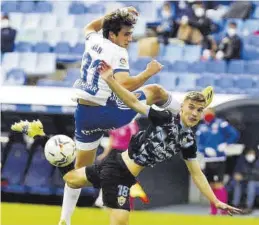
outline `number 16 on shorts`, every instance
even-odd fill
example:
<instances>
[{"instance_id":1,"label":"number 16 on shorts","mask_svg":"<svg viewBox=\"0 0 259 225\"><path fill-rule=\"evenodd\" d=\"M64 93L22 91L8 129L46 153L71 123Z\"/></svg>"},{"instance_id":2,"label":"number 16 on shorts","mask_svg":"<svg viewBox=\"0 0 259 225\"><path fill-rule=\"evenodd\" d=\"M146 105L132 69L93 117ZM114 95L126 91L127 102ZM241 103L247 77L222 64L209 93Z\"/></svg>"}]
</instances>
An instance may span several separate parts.
<instances>
[{"instance_id":1,"label":"number 16 on shorts","mask_svg":"<svg viewBox=\"0 0 259 225\"><path fill-rule=\"evenodd\" d=\"M122 185L118 185L118 198L117 196L118 204L121 206L123 206L126 202L129 196L129 194L130 188L126 186Z\"/></svg>"}]
</instances>

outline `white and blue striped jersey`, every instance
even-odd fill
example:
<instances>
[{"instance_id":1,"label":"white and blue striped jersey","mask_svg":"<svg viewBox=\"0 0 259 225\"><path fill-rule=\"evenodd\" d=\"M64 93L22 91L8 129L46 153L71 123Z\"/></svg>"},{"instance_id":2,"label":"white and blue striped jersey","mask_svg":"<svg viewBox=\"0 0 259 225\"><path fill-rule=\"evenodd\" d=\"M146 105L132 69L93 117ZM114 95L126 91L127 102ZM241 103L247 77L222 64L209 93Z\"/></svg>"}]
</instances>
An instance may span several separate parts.
<instances>
[{"instance_id":1,"label":"white and blue striped jersey","mask_svg":"<svg viewBox=\"0 0 259 225\"><path fill-rule=\"evenodd\" d=\"M108 99L111 96L112 92L106 82L102 79L97 70L100 61L103 60L108 63L113 68L114 74L121 71L129 71L128 56L127 50L113 43L109 40L105 38L101 35L97 33L93 32L86 37L85 46L85 51L82 58L81 69L81 75L80 79L77 79L74 85L76 92L76 98L78 98L90 101L100 105L105 106Z\"/></svg>"}]
</instances>

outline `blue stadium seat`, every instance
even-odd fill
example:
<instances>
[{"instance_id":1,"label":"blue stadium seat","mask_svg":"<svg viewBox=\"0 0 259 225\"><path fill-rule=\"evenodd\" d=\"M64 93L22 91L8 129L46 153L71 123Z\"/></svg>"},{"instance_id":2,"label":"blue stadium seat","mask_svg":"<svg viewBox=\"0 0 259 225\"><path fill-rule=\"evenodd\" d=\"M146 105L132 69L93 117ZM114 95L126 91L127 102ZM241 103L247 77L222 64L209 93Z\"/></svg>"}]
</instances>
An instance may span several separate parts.
<instances>
[{"instance_id":1,"label":"blue stadium seat","mask_svg":"<svg viewBox=\"0 0 259 225\"><path fill-rule=\"evenodd\" d=\"M4 83L6 85L24 85L26 81L26 75L23 70L19 69L13 69L11 70L6 73L6 79Z\"/></svg>"},{"instance_id":2,"label":"blue stadium seat","mask_svg":"<svg viewBox=\"0 0 259 225\"><path fill-rule=\"evenodd\" d=\"M174 45L170 45L170 44L166 46L165 47L163 56L162 54L163 59L170 61L171 62L173 62L178 60L182 60L183 56L183 47Z\"/></svg>"},{"instance_id":3,"label":"blue stadium seat","mask_svg":"<svg viewBox=\"0 0 259 225\"><path fill-rule=\"evenodd\" d=\"M21 1L19 7L19 12L24 13L31 13L35 11L35 3L32 1Z\"/></svg>"},{"instance_id":4,"label":"blue stadium seat","mask_svg":"<svg viewBox=\"0 0 259 225\"><path fill-rule=\"evenodd\" d=\"M192 62L199 61L201 56L201 46L197 45L185 45L184 49L183 60L185 61Z\"/></svg>"},{"instance_id":5,"label":"blue stadium seat","mask_svg":"<svg viewBox=\"0 0 259 225\"><path fill-rule=\"evenodd\" d=\"M6 159L2 172L1 176L2 178L6 178L8 181L8 186L4 187L2 187L2 190L6 192L14 192L23 193L24 189L20 187L24 177L24 173L26 168L29 156L27 151L26 149L26 145L22 143L13 143L8 151L9 152Z\"/></svg>"},{"instance_id":6,"label":"blue stadium seat","mask_svg":"<svg viewBox=\"0 0 259 225\"><path fill-rule=\"evenodd\" d=\"M73 54L79 58L80 60L82 56L83 55L85 46L84 43L78 43L73 47L71 49L71 54Z\"/></svg>"},{"instance_id":7,"label":"blue stadium seat","mask_svg":"<svg viewBox=\"0 0 259 225\"><path fill-rule=\"evenodd\" d=\"M55 189L55 194L61 196L63 195L64 187L65 184L64 181L61 176L60 172L58 168L56 168L54 172L51 180L51 184Z\"/></svg>"},{"instance_id":8,"label":"blue stadium seat","mask_svg":"<svg viewBox=\"0 0 259 225\"><path fill-rule=\"evenodd\" d=\"M206 70L206 63L202 61L197 61L199 62L196 62L189 64L188 71L191 73L204 73Z\"/></svg>"},{"instance_id":9,"label":"blue stadium seat","mask_svg":"<svg viewBox=\"0 0 259 225\"><path fill-rule=\"evenodd\" d=\"M132 66L130 67L134 70L137 70L142 71L146 69L146 65L152 60L150 57L138 57L136 61L132 62Z\"/></svg>"},{"instance_id":10,"label":"blue stadium seat","mask_svg":"<svg viewBox=\"0 0 259 225\"><path fill-rule=\"evenodd\" d=\"M56 46L54 48L54 52L58 54L69 54L71 50L70 51L70 46L68 42L58 42Z\"/></svg>"},{"instance_id":11,"label":"blue stadium seat","mask_svg":"<svg viewBox=\"0 0 259 225\"><path fill-rule=\"evenodd\" d=\"M217 74L221 73L225 73L226 71L226 62L224 61L208 61L206 64L206 72L213 73L217 73Z\"/></svg>"},{"instance_id":12,"label":"blue stadium seat","mask_svg":"<svg viewBox=\"0 0 259 225\"><path fill-rule=\"evenodd\" d=\"M169 71L176 72L188 72L188 62L184 61L176 61L169 66Z\"/></svg>"},{"instance_id":13,"label":"blue stadium seat","mask_svg":"<svg viewBox=\"0 0 259 225\"><path fill-rule=\"evenodd\" d=\"M40 13L48 13L52 12L52 10L53 8L51 3L47 1L38 1L36 4L35 8L35 12Z\"/></svg>"},{"instance_id":14,"label":"blue stadium seat","mask_svg":"<svg viewBox=\"0 0 259 225\"><path fill-rule=\"evenodd\" d=\"M14 68L18 68L19 66L20 58L20 54L16 52L13 52L9 53L5 53L3 57L2 63L2 67L7 71Z\"/></svg>"},{"instance_id":15,"label":"blue stadium seat","mask_svg":"<svg viewBox=\"0 0 259 225\"><path fill-rule=\"evenodd\" d=\"M178 73L164 72L163 71L158 74L159 78L159 84L163 86L166 90L173 91L175 91L176 86L178 77Z\"/></svg>"},{"instance_id":16,"label":"blue stadium seat","mask_svg":"<svg viewBox=\"0 0 259 225\"><path fill-rule=\"evenodd\" d=\"M67 81L71 81L69 82L74 83L75 80L79 78L80 78L80 69L78 68L71 68L67 70L67 72L66 76L64 80Z\"/></svg>"},{"instance_id":17,"label":"blue stadium seat","mask_svg":"<svg viewBox=\"0 0 259 225\"><path fill-rule=\"evenodd\" d=\"M254 18L259 19L259 4L255 9L252 16Z\"/></svg>"},{"instance_id":18,"label":"blue stadium seat","mask_svg":"<svg viewBox=\"0 0 259 225\"><path fill-rule=\"evenodd\" d=\"M180 74L182 75L178 77L179 79L176 87L176 91L183 91L183 92L187 91L191 91L195 90L196 86L196 81L199 76L198 74L186 73L188 74Z\"/></svg>"},{"instance_id":19,"label":"blue stadium seat","mask_svg":"<svg viewBox=\"0 0 259 225\"><path fill-rule=\"evenodd\" d=\"M69 14L79 15L80 14L84 14L85 12L85 5L81 2L71 2L70 6L69 7Z\"/></svg>"},{"instance_id":20,"label":"blue stadium seat","mask_svg":"<svg viewBox=\"0 0 259 225\"><path fill-rule=\"evenodd\" d=\"M53 167L46 159L44 154L44 150L41 146L37 146L39 147L36 147L33 153L30 165L25 177L24 184L28 189L29 187L29 193L34 194L49 195L53 192L52 191L50 187L50 181L52 172L54 168Z\"/></svg>"},{"instance_id":21,"label":"blue stadium seat","mask_svg":"<svg viewBox=\"0 0 259 225\"><path fill-rule=\"evenodd\" d=\"M215 85L217 78L214 74L212 77L210 73L210 75L204 75L203 73L203 75L198 78L197 78L196 82L196 86L202 88L204 88L208 86L215 86Z\"/></svg>"},{"instance_id":22,"label":"blue stadium seat","mask_svg":"<svg viewBox=\"0 0 259 225\"><path fill-rule=\"evenodd\" d=\"M220 77L219 78L216 82L216 86L222 89L228 90L227 89L235 88L235 81L234 77L230 76L226 74L225 74Z\"/></svg>"},{"instance_id":23,"label":"blue stadium seat","mask_svg":"<svg viewBox=\"0 0 259 225\"><path fill-rule=\"evenodd\" d=\"M245 60L259 60L259 48L254 47L256 46L246 44L242 49L242 58Z\"/></svg>"},{"instance_id":24,"label":"blue stadium seat","mask_svg":"<svg viewBox=\"0 0 259 225\"><path fill-rule=\"evenodd\" d=\"M248 90L254 87L254 83L255 83L253 78L249 76L245 76L247 77L237 77L236 83L236 87L242 90L244 89L248 89Z\"/></svg>"},{"instance_id":25,"label":"blue stadium seat","mask_svg":"<svg viewBox=\"0 0 259 225\"><path fill-rule=\"evenodd\" d=\"M26 42L19 42L15 44L15 51L18 52L32 52L33 47L30 43Z\"/></svg>"},{"instance_id":26,"label":"blue stadium seat","mask_svg":"<svg viewBox=\"0 0 259 225\"><path fill-rule=\"evenodd\" d=\"M92 4L88 7L86 7L85 11L86 15L88 13L97 14L101 14L105 13L105 7L102 5L104 4L98 3L94 4Z\"/></svg>"},{"instance_id":27,"label":"blue stadium seat","mask_svg":"<svg viewBox=\"0 0 259 225\"><path fill-rule=\"evenodd\" d=\"M250 40L250 44L256 47L257 48L259 48L259 37L257 36L251 36ZM259 21L258 19L258 23L259 25ZM258 31L259 29L259 28L257 29Z\"/></svg>"},{"instance_id":28,"label":"blue stadium seat","mask_svg":"<svg viewBox=\"0 0 259 225\"><path fill-rule=\"evenodd\" d=\"M228 65L228 71L226 72L233 74L244 74L245 70L245 61L243 60L231 60Z\"/></svg>"},{"instance_id":29,"label":"blue stadium seat","mask_svg":"<svg viewBox=\"0 0 259 225\"><path fill-rule=\"evenodd\" d=\"M34 48L34 52L39 53L46 53L51 52L51 46L46 42L39 42L35 44Z\"/></svg>"},{"instance_id":30,"label":"blue stadium seat","mask_svg":"<svg viewBox=\"0 0 259 225\"><path fill-rule=\"evenodd\" d=\"M137 42L134 42L130 43L128 50L128 53L130 57L130 59L134 60L133 61L137 59L138 57L138 44Z\"/></svg>"},{"instance_id":31,"label":"blue stadium seat","mask_svg":"<svg viewBox=\"0 0 259 225\"><path fill-rule=\"evenodd\" d=\"M245 69L246 73L251 74L259 75L259 68L258 70L259 66L259 60L255 60L257 61L246 61Z\"/></svg>"},{"instance_id":32,"label":"blue stadium seat","mask_svg":"<svg viewBox=\"0 0 259 225\"><path fill-rule=\"evenodd\" d=\"M3 13L7 13L7 14L11 12L18 12L19 3L16 1L2 1L1 8L1 12Z\"/></svg>"}]
</instances>

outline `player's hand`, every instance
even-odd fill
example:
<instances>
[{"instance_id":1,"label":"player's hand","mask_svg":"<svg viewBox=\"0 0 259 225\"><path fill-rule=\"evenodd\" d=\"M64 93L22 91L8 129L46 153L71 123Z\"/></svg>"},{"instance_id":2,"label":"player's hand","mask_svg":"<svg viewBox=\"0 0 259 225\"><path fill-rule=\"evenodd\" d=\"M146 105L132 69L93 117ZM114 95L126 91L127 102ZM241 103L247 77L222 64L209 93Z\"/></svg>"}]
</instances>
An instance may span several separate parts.
<instances>
[{"instance_id":1,"label":"player's hand","mask_svg":"<svg viewBox=\"0 0 259 225\"><path fill-rule=\"evenodd\" d=\"M234 214L241 214L242 212L242 210L231 206L222 202L219 201L219 202L215 204L216 208L223 210L225 210L228 214L232 216Z\"/></svg>"},{"instance_id":2,"label":"player's hand","mask_svg":"<svg viewBox=\"0 0 259 225\"><path fill-rule=\"evenodd\" d=\"M163 67L162 63L161 65L157 60L152 60L152 61L148 63L146 69L146 73L147 71L150 75L151 76L161 71Z\"/></svg>"},{"instance_id":3,"label":"player's hand","mask_svg":"<svg viewBox=\"0 0 259 225\"><path fill-rule=\"evenodd\" d=\"M107 80L113 78L113 71L110 65L109 65L104 61L103 60L99 63L98 67L98 71L101 77L105 80Z\"/></svg>"}]
</instances>

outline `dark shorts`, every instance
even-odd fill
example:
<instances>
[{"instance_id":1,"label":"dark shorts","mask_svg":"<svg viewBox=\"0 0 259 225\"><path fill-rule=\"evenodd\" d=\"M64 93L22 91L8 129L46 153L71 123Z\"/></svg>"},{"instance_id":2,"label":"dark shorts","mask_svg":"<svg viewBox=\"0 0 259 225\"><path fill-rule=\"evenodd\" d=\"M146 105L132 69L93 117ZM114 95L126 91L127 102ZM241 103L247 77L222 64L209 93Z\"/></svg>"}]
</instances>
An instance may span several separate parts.
<instances>
[{"instance_id":1,"label":"dark shorts","mask_svg":"<svg viewBox=\"0 0 259 225\"><path fill-rule=\"evenodd\" d=\"M209 182L222 182L224 178L225 168L225 162L207 162L206 164L205 171L205 175L207 178Z\"/></svg>"},{"instance_id":2,"label":"dark shorts","mask_svg":"<svg viewBox=\"0 0 259 225\"><path fill-rule=\"evenodd\" d=\"M121 152L117 150L112 150L108 156L99 164L94 165L86 168L86 175L88 180L92 183L94 187L98 188L102 188L104 205L110 208L118 209L122 209L130 211L130 202L129 204L130 190L131 186L135 184L136 180L134 176L130 173L123 161L121 156Z\"/></svg>"}]
</instances>

